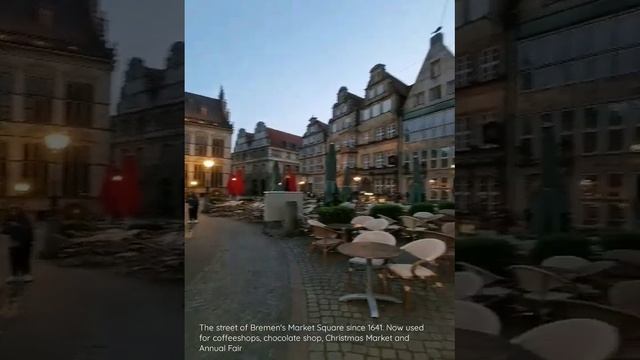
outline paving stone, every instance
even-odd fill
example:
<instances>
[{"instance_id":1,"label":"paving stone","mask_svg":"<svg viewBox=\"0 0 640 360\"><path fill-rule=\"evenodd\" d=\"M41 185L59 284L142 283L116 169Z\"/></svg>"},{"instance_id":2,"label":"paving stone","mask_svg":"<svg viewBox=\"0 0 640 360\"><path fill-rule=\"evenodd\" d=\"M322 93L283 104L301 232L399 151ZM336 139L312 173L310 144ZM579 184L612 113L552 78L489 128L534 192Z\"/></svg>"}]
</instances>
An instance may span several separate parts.
<instances>
[{"instance_id":1,"label":"paving stone","mask_svg":"<svg viewBox=\"0 0 640 360\"><path fill-rule=\"evenodd\" d=\"M339 351L340 349L340 345L339 343L329 342L331 343L326 343L326 350L329 351Z\"/></svg>"},{"instance_id":2,"label":"paving stone","mask_svg":"<svg viewBox=\"0 0 640 360\"><path fill-rule=\"evenodd\" d=\"M408 351L402 350L398 350L398 359L403 360L412 360L412 354Z\"/></svg>"},{"instance_id":3,"label":"paving stone","mask_svg":"<svg viewBox=\"0 0 640 360\"><path fill-rule=\"evenodd\" d=\"M324 352L310 352L309 356L309 360L325 360L325 356Z\"/></svg>"},{"instance_id":4,"label":"paving stone","mask_svg":"<svg viewBox=\"0 0 640 360\"><path fill-rule=\"evenodd\" d=\"M350 353L346 353L344 357L344 360L364 360L364 355L360 354Z\"/></svg>"},{"instance_id":5,"label":"paving stone","mask_svg":"<svg viewBox=\"0 0 640 360\"><path fill-rule=\"evenodd\" d=\"M383 349L382 352L382 358L385 359L395 359L397 358L396 353L396 351L391 349Z\"/></svg>"},{"instance_id":6,"label":"paving stone","mask_svg":"<svg viewBox=\"0 0 640 360\"><path fill-rule=\"evenodd\" d=\"M339 352L329 352L327 355L327 360L343 360L343 354Z\"/></svg>"}]
</instances>

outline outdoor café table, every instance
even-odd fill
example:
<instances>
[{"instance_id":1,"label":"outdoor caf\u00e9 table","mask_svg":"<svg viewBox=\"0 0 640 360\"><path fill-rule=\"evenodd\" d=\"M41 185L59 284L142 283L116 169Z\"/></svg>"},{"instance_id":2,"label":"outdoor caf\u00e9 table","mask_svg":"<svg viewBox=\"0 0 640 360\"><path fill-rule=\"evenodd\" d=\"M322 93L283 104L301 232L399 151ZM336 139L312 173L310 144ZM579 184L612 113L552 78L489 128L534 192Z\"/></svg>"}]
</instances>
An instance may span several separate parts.
<instances>
[{"instance_id":1,"label":"outdoor caf\u00e9 table","mask_svg":"<svg viewBox=\"0 0 640 360\"><path fill-rule=\"evenodd\" d=\"M340 245L337 249L342 254L352 257L359 257L367 260L366 267L366 292L362 293L350 294L340 297L338 301L363 300L367 300L370 312L372 318L378 318L379 314L376 300L391 301L389 302L402 303L399 299L389 295L377 294L373 292L373 278L372 259L387 259L397 257L401 253L400 249L394 246L380 243L366 242L353 242Z\"/></svg>"},{"instance_id":2,"label":"outdoor caf\u00e9 table","mask_svg":"<svg viewBox=\"0 0 640 360\"><path fill-rule=\"evenodd\" d=\"M351 239L351 232L355 230L357 228L350 224L344 224L334 223L332 224L327 224L326 226L334 230L339 231L342 233L342 238L345 242L349 242Z\"/></svg>"},{"instance_id":3,"label":"outdoor caf\u00e9 table","mask_svg":"<svg viewBox=\"0 0 640 360\"><path fill-rule=\"evenodd\" d=\"M455 338L455 356L456 360L542 360L540 357L534 354L518 345L510 343L508 339L495 335L470 330L460 329L456 329Z\"/></svg>"}]
</instances>

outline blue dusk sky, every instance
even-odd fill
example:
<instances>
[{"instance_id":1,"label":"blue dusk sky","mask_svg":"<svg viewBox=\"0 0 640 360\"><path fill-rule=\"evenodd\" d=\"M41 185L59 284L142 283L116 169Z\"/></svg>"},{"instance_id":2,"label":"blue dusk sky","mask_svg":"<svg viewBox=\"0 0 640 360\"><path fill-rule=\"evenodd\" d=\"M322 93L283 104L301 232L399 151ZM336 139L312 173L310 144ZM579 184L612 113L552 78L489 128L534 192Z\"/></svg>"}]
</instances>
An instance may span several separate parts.
<instances>
[{"instance_id":1,"label":"blue dusk sky","mask_svg":"<svg viewBox=\"0 0 640 360\"><path fill-rule=\"evenodd\" d=\"M363 97L370 70L377 63L385 63L387 71L409 85L413 83L429 47L430 33L442 25L446 45L454 52L454 0L448 0L243 0L233 1L185 0L186 91L217 98L220 86L224 86L235 134L241 127L252 133L257 121L263 121L270 127L302 136L311 115L328 122L339 86L347 86L351 92Z\"/></svg>"},{"instance_id":2,"label":"blue dusk sky","mask_svg":"<svg viewBox=\"0 0 640 360\"><path fill-rule=\"evenodd\" d=\"M100 4L107 20L107 39L116 45L116 63L112 74L111 95L111 112L114 114L124 79L124 73L131 57L143 58L147 66L158 68L163 68L171 45L177 41L184 41L184 0L102 0ZM150 13L149 9L155 9Z\"/></svg>"}]
</instances>

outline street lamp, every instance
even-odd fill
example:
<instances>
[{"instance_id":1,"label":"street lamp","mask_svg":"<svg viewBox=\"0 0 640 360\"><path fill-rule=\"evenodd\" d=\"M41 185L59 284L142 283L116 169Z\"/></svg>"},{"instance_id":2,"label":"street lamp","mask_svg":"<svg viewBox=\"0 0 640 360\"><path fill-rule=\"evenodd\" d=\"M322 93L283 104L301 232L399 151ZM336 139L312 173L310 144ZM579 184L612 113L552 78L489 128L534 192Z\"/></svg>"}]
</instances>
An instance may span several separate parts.
<instances>
[{"instance_id":1,"label":"street lamp","mask_svg":"<svg viewBox=\"0 0 640 360\"><path fill-rule=\"evenodd\" d=\"M41 256L45 258L53 257L57 254L59 246L59 239L57 236L60 232L60 224L57 215L57 209L59 185L62 180L62 160L59 154L70 145L71 140L69 136L63 133L52 133L45 136L43 140L45 145L52 153L54 159L50 162L51 172L53 178L51 182L52 190L50 196L50 207L51 215L48 222L48 235L44 240L44 244ZM57 172L54 167L59 164L60 166Z\"/></svg>"},{"instance_id":2,"label":"street lamp","mask_svg":"<svg viewBox=\"0 0 640 360\"><path fill-rule=\"evenodd\" d=\"M67 148L71 141L70 137L63 133L52 133L45 136L44 139L45 146L54 153L54 159L58 157L58 153ZM61 169L57 172L52 170L53 177L52 186L53 188L50 197L50 209L53 215L55 215L57 209L58 195L59 182L61 181L60 176ZM54 160L51 164L57 164L62 165L62 160L59 163Z\"/></svg>"},{"instance_id":3,"label":"street lamp","mask_svg":"<svg viewBox=\"0 0 640 360\"><path fill-rule=\"evenodd\" d=\"M212 181L212 174L211 170L212 168L215 164L214 160L208 159L207 159L203 161L203 164L207 171L208 175L208 179L205 179L206 183L206 188L205 195L204 204L202 212L208 212L209 208L210 185Z\"/></svg>"}]
</instances>

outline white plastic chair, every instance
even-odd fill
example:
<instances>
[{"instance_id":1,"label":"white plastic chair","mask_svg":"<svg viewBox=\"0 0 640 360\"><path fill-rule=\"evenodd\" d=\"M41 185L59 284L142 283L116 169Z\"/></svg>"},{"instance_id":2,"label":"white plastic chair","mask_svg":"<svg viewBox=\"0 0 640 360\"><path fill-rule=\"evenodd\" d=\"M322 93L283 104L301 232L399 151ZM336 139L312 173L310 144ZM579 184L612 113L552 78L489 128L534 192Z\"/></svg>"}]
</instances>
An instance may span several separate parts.
<instances>
[{"instance_id":1,"label":"white plastic chair","mask_svg":"<svg viewBox=\"0 0 640 360\"><path fill-rule=\"evenodd\" d=\"M566 299L575 295L572 293L557 291L553 291L553 289L564 287L568 285L574 285L570 281L557 275L557 274L533 266L517 265L510 268L514 274L517 285L520 289L525 291L523 297L532 300L540 301Z\"/></svg>"},{"instance_id":2,"label":"white plastic chair","mask_svg":"<svg viewBox=\"0 0 640 360\"><path fill-rule=\"evenodd\" d=\"M385 216L381 214L378 214L378 218L382 219L387 220L387 221L390 225L396 223L397 221L389 217Z\"/></svg>"},{"instance_id":3,"label":"white plastic chair","mask_svg":"<svg viewBox=\"0 0 640 360\"><path fill-rule=\"evenodd\" d=\"M640 315L640 280L629 280L627 281L622 281L615 284L609 289L608 296L610 304L614 307Z\"/></svg>"},{"instance_id":4,"label":"white plastic chair","mask_svg":"<svg viewBox=\"0 0 640 360\"><path fill-rule=\"evenodd\" d=\"M417 212L413 214L413 217L421 219L425 219L428 218L433 217L434 214L430 212Z\"/></svg>"},{"instance_id":5,"label":"white plastic chair","mask_svg":"<svg viewBox=\"0 0 640 360\"><path fill-rule=\"evenodd\" d=\"M619 334L616 328L602 321L590 319L570 319L544 324L528 331L511 340L512 343L519 345L546 360L603 360L608 359L616 353L619 343Z\"/></svg>"},{"instance_id":6,"label":"white plastic chair","mask_svg":"<svg viewBox=\"0 0 640 360\"><path fill-rule=\"evenodd\" d=\"M441 232L448 236L455 237L455 222L446 222L448 223L444 223L441 228Z\"/></svg>"},{"instance_id":7,"label":"white plastic chair","mask_svg":"<svg viewBox=\"0 0 640 360\"><path fill-rule=\"evenodd\" d=\"M373 217L364 215L360 215L362 216L358 216L354 217L351 221L351 224L355 226L359 226L363 227L366 223L374 219Z\"/></svg>"},{"instance_id":8,"label":"white plastic chair","mask_svg":"<svg viewBox=\"0 0 640 360\"><path fill-rule=\"evenodd\" d=\"M417 233L425 232L427 228L421 227L422 222L420 219L410 216L400 216L401 223L405 228L402 230L406 232L411 236L411 238L415 240L416 234Z\"/></svg>"},{"instance_id":9,"label":"white plastic chair","mask_svg":"<svg viewBox=\"0 0 640 360\"><path fill-rule=\"evenodd\" d=\"M541 265L545 267L549 267L561 269L572 270L577 270L590 264L590 261L586 259L574 256L552 256L542 261Z\"/></svg>"},{"instance_id":10,"label":"white plastic chair","mask_svg":"<svg viewBox=\"0 0 640 360\"><path fill-rule=\"evenodd\" d=\"M439 210L438 213L448 216L455 217L455 210L453 209L441 209L443 210Z\"/></svg>"},{"instance_id":11,"label":"white plastic chair","mask_svg":"<svg viewBox=\"0 0 640 360\"><path fill-rule=\"evenodd\" d=\"M468 271L460 271L455 273L455 299L460 300L465 300L470 298L477 294L483 286L483 279L478 275L472 272Z\"/></svg>"},{"instance_id":12,"label":"white plastic chair","mask_svg":"<svg viewBox=\"0 0 640 360\"><path fill-rule=\"evenodd\" d=\"M413 241L401 247L401 249L414 256L420 260L412 264L388 264L386 268L386 272L383 278L385 289L388 289L386 278L398 278L404 281L404 302L407 309L410 305L410 298L411 288L408 282L415 281L425 281L437 275L436 273L426 267L422 266L422 264L432 263L446 252L446 245L442 240L427 238Z\"/></svg>"},{"instance_id":13,"label":"white plastic chair","mask_svg":"<svg viewBox=\"0 0 640 360\"><path fill-rule=\"evenodd\" d=\"M389 226L389 224L386 220L382 219L372 219L364 224L364 227L369 230L376 231L381 231L385 229Z\"/></svg>"},{"instance_id":14,"label":"white plastic chair","mask_svg":"<svg viewBox=\"0 0 640 360\"><path fill-rule=\"evenodd\" d=\"M456 265L466 271L475 273L483 279L483 288L480 290L479 295L493 297L503 297L508 295L512 293L512 290L502 286L488 286L497 282L505 282L506 279L487 270L468 263L462 262L456 262Z\"/></svg>"},{"instance_id":15,"label":"white plastic chair","mask_svg":"<svg viewBox=\"0 0 640 360\"><path fill-rule=\"evenodd\" d=\"M386 232L382 231L368 231L360 234L353 239L353 242L368 242L381 243L394 246L396 245L396 240L394 236ZM354 257L349 260L349 264L360 265L366 265L366 259L358 257ZM372 266L380 266L384 264L384 259L372 259Z\"/></svg>"},{"instance_id":16,"label":"white plastic chair","mask_svg":"<svg viewBox=\"0 0 640 360\"><path fill-rule=\"evenodd\" d=\"M490 309L482 305L469 301L455 300L455 326L456 328L480 332L486 333L494 335L499 335L501 330L501 322L498 316Z\"/></svg>"}]
</instances>

